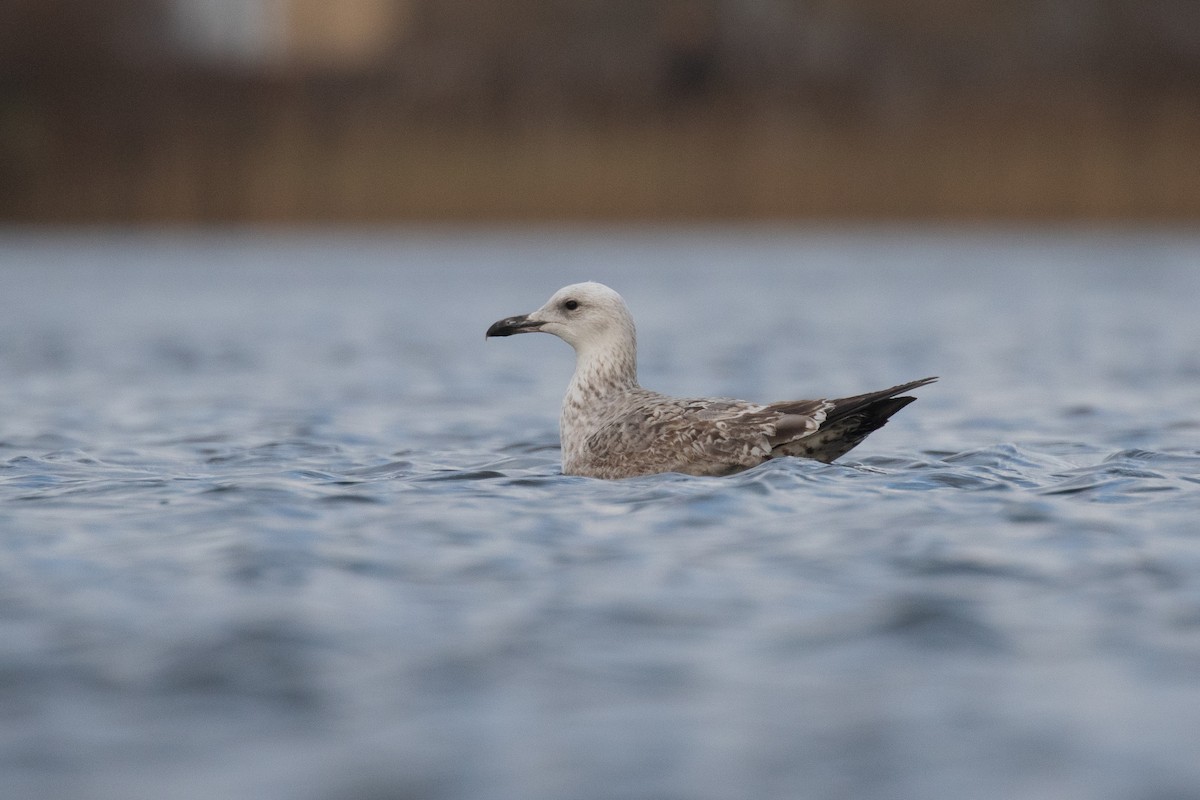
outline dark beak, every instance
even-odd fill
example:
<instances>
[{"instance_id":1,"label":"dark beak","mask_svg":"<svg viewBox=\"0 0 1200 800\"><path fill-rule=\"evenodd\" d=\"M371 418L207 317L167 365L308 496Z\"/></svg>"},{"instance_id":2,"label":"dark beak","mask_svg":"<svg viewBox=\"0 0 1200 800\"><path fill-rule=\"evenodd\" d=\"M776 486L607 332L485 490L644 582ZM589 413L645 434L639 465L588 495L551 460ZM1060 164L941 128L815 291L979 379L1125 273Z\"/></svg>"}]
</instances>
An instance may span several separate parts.
<instances>
[{"instance_id":1,"label":"dark beak","mask_svg":"<svg viewBox=\"0 0 1200 800\"><path fill-rule=\"evenodd\" d=\"M503 337L521 333L536 332L546 323L542 321L531 321L527 314L503 319L490 326L485 334L485 338L496 336Z\"/></svg>"}]
</instances>

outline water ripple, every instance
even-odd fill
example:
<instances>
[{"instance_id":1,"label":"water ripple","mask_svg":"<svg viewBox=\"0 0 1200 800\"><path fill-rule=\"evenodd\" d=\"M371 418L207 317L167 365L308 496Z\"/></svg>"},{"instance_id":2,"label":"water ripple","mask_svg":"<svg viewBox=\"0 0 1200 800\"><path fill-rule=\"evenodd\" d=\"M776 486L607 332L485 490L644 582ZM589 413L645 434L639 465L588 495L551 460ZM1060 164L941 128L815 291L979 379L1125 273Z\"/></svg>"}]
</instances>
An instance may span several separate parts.
<instances>
[{"instance_id":1,"label":"water ripple","mask_svg":"<svg viewBox=\"0 0 1200 800\"><path fill-rule=\"evenodd\" d=\"M1152 235L959 234L712 232L677 232L359 236L156 235L141 243L87 232L60 246L1 245L0 372L0 749L0 796L103 800L132 797L341 798L857 797L1056 797L1189 797L1200 782L1194 749L1200 655L1200 466L1195 381L1199 278L1196 242ZM547 337L483 346L482 327L564 281L564 264L620 286L639 307L646 384L765 398L858 387L936 371L948 377L838 464L780 459L723 479L664 474L611 482L561 475L555 418L571 353Z\"/></svg>"}]
</instances>

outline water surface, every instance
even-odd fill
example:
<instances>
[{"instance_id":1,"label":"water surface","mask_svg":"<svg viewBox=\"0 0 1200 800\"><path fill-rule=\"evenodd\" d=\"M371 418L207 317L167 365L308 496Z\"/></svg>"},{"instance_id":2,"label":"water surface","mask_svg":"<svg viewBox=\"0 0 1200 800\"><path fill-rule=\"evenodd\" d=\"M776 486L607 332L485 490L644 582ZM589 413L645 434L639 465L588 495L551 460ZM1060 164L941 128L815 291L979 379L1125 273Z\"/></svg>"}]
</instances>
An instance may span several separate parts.
<instances>
[{"instance_id":1,"label":"water surface","mask_svg":"<svg viewBox=\"0 0 1200 800\"><path fill-rule=\"evenodd\" d=\"M1200 695L1200 237L1159 231L532 230L379 233L6 233L0 237L0 773L0 796L28 798L713 798L1196 798ZM609 482L560 475L556 410L571 369L570 349L550 336L483 341L491 321L538 307L561 284L598 279L622 291L640 325L642 383L662 391L768 400L856 393L936 373L943 379L837 465L783 459L722 480L668 475Z\"/></svg>"}]
</instances>

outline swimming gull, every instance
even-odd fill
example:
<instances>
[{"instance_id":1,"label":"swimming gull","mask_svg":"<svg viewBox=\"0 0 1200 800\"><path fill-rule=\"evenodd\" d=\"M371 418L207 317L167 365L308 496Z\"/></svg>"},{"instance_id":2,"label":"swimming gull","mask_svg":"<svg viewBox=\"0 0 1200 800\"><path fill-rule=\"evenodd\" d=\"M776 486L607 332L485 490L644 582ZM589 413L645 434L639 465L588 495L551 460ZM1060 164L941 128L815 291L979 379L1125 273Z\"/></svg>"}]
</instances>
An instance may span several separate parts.
<instances>
[{"instance_id":1,"label":"swimming gull","mask_svg":"<svg viewBox=\"0 0 1200 800\"><path fill-rule=\"evenodd\" d=\"M828 462L844 455L916 397L896 395L937 380L934 376L847 398L788 401L766 404L720 398L675 398L641 388L637 382L635 324L621 296L609 287L591 281L564 287L536 312L502 319L488 329L484 338L534 332L549 332L570 344L576 352L576 367L561 408L560 431L564 474L605 478L620 478L664 472L726 476L780 456L796 456Z\"/></svg>"}]
</instances>

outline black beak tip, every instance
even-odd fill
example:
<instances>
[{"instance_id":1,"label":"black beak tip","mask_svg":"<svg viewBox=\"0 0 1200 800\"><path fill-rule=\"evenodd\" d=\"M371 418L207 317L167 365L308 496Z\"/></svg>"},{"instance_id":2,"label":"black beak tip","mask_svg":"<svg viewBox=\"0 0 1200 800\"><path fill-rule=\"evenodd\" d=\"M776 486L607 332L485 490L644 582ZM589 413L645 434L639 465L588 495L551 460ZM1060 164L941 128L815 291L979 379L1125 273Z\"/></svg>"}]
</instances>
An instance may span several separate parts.
<instances>
[{"instance_id":1,"label":"black beak tip","mask_svg":"<svg viewBox=\"0 0 1200 800\"><path fill-rule=\"evenodd\" d=\"M531 323L526 315L521 315L500 320L490 326L485 334L485 338L498 337L506 337L519 333L535 331L540 327L540 323Z\"/></svg>"},{"instance_id":2,"label":"black beak tip","mask_svg":"<svg viewBox=\"0 0 1200 800\"><path fill-rule=\"evenodd\" d=\"M490 326L485 334L485 338L498 337L504 337L512 335L514 332L510 319L508 319L498 321Z\"/></svg>"}]
</instances>

